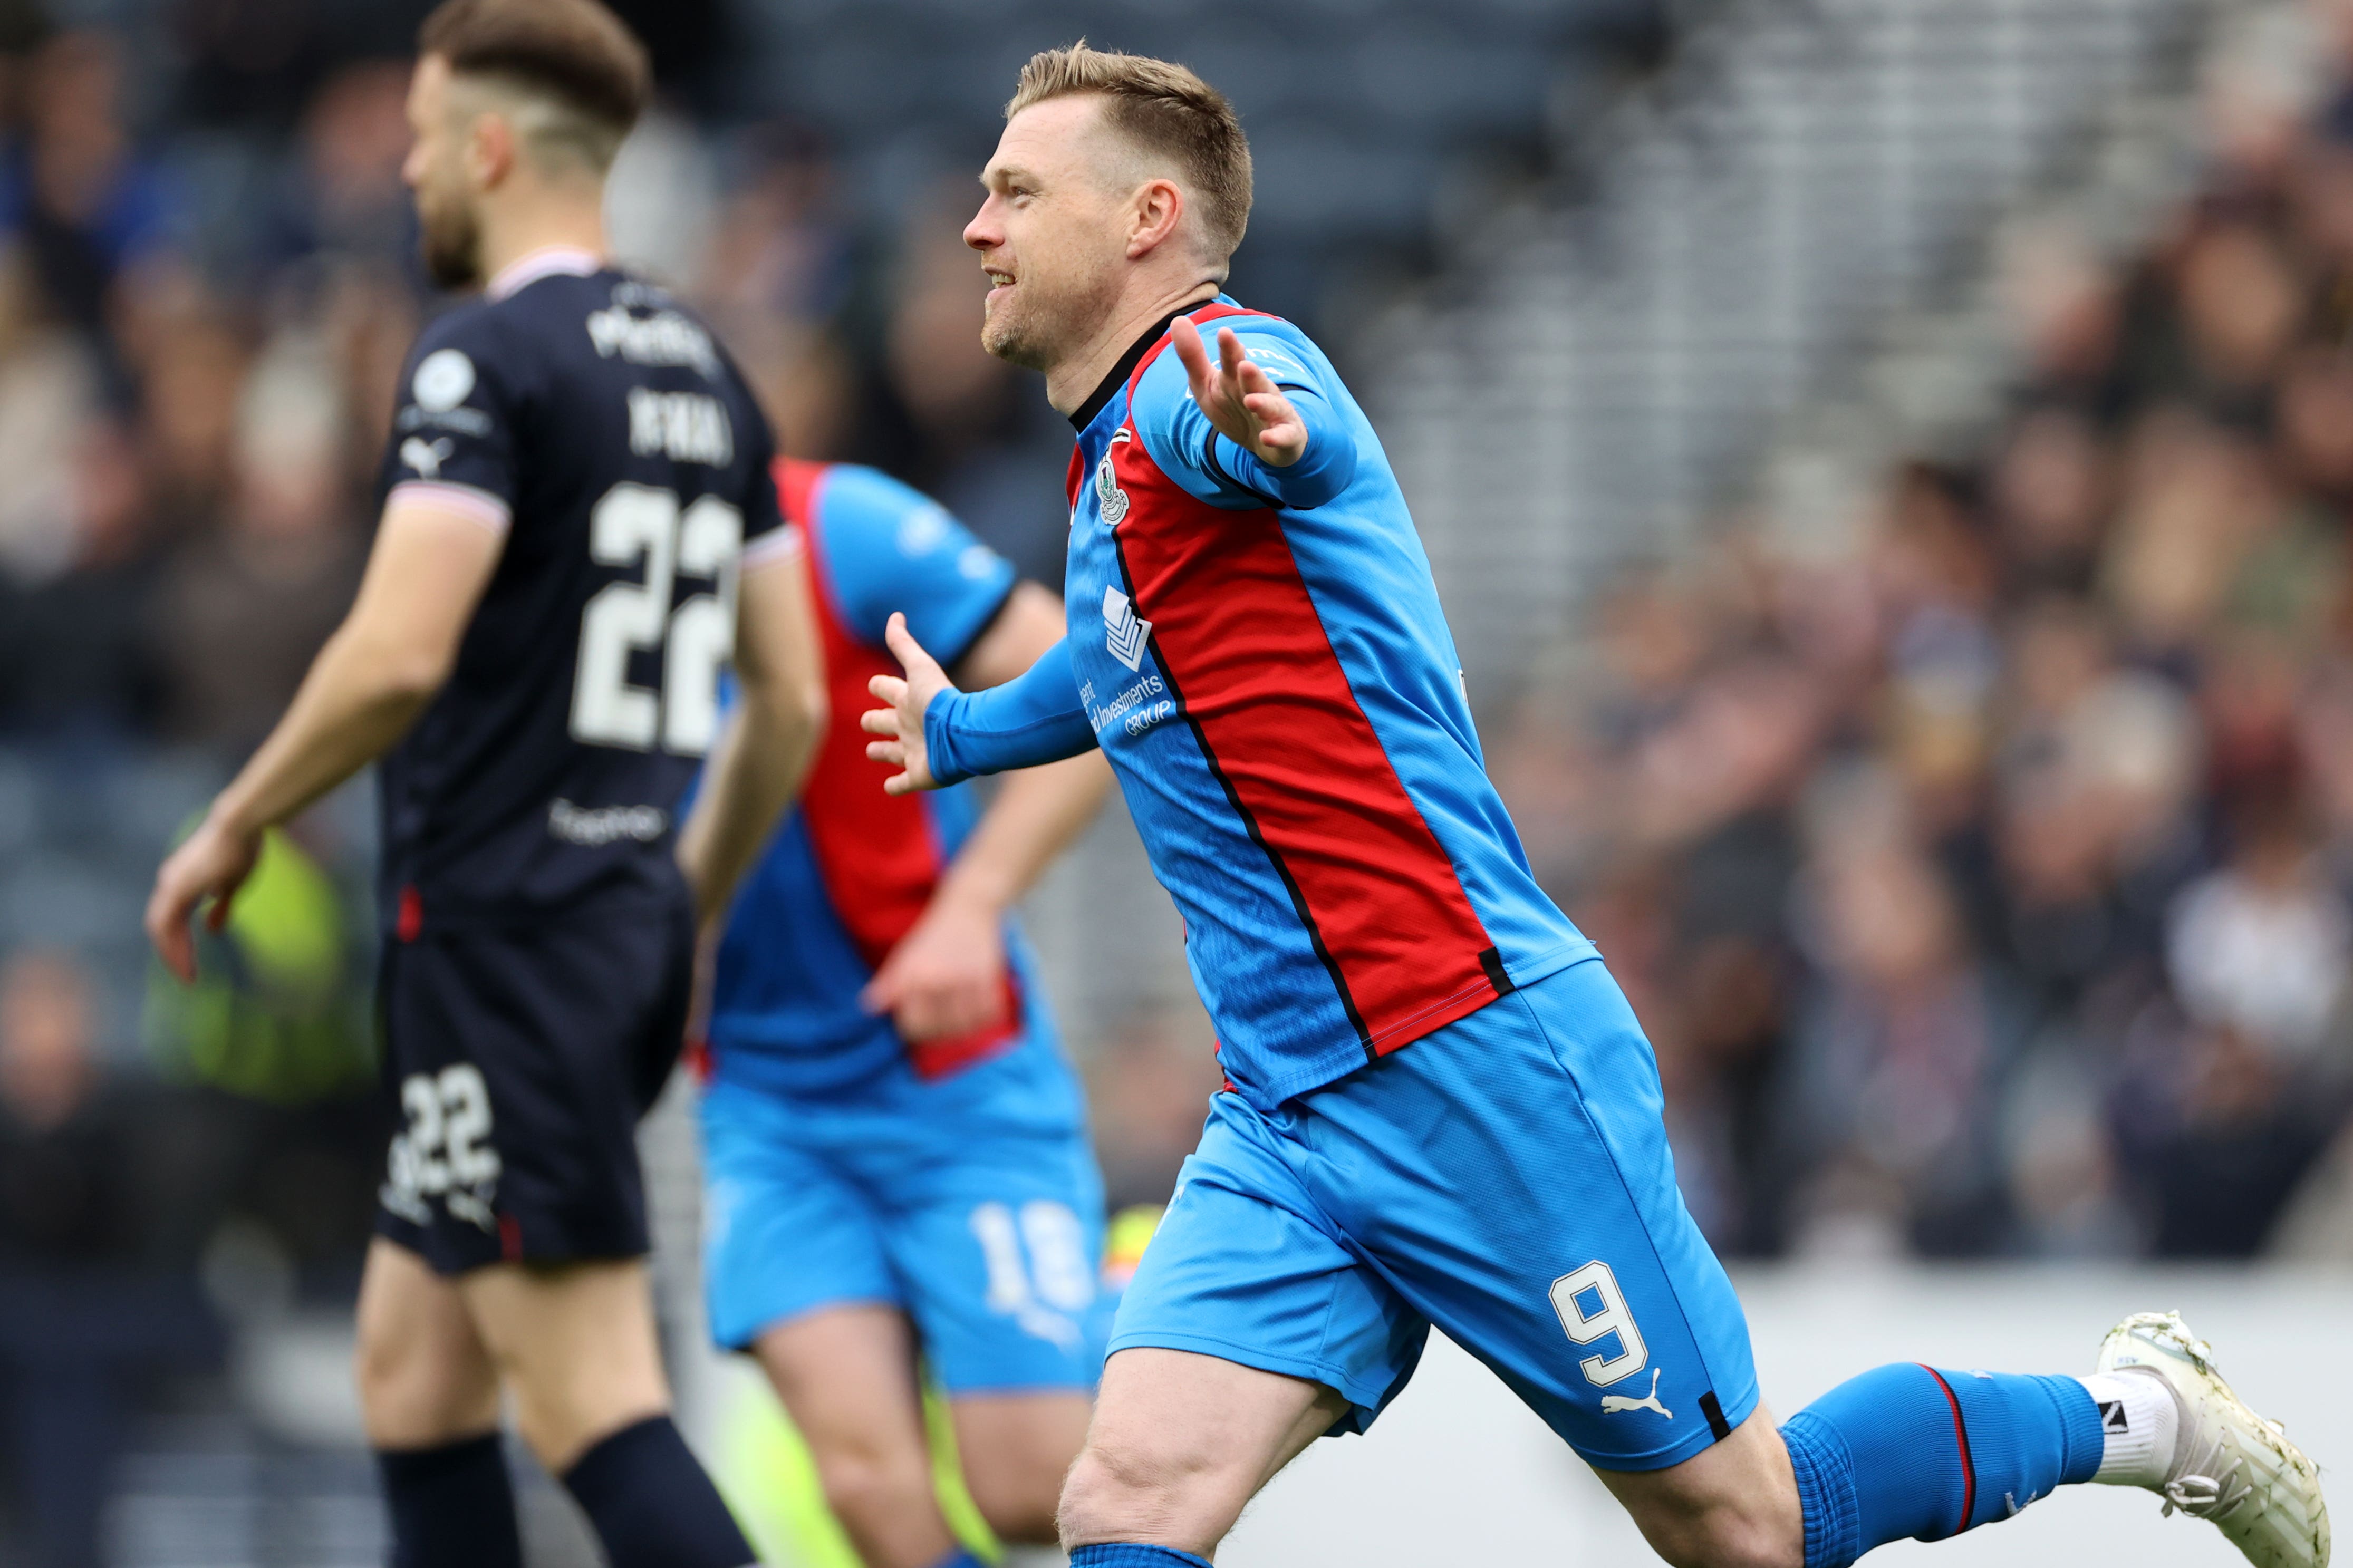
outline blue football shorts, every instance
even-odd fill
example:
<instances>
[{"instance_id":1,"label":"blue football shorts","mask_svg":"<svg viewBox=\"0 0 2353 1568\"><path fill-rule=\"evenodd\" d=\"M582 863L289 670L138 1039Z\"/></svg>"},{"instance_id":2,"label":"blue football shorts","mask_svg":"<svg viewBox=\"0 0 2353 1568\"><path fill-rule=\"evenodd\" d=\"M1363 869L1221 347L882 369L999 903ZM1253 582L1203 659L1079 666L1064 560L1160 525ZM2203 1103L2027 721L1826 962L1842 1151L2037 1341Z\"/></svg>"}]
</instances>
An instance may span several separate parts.
<instances>
[{"instance_id":1,"label":"blue football shorts","mask_svg":"<svg viewBox=\"0 0 2353 1568\"><path fill-rule=\"evenodd\" d=\"M701 1107L706 1180L705 1287L712 1333L722 1348L745 1350L768 1328L827 1307L865 1302L896 1306L913 1321L930 1377L947 1394L1092 1388L1099 1377L1112 1304L1101 1283L1103 1222L1101 1183L1082 1125L1023 1125L1020 1118L971 1117L968 1084L925 1085L900 1073L868 1093L805 1100L724 1080L707 1085ZM966 1070L987 1076L997 1063Z\"/></svg>"},{"instance_id":2,"label":"blue football shorts","mask_svg":"<svg viewBox=\"0 0 2353 1568\"><path fill-rule=\"evenodd\" d=\"M1433 1323L1487 1364L1588 1463L1610 1470L1662 1469L1694 1456L1740 1426L1758 1396L1746 1321L1726 1274L1688 1213L1675 1184L1655 1058L1622 994L1598 957L1554 973L1329 1085L1261 1113L1229 1090L1215 1097L1202 1139L1119 1307L1109 1349L1160 1347L1197 1352L1330 1386L1354 1406L1334 1433L1363 1430L1408 1384Z\"/></svg>"}]
</instances>

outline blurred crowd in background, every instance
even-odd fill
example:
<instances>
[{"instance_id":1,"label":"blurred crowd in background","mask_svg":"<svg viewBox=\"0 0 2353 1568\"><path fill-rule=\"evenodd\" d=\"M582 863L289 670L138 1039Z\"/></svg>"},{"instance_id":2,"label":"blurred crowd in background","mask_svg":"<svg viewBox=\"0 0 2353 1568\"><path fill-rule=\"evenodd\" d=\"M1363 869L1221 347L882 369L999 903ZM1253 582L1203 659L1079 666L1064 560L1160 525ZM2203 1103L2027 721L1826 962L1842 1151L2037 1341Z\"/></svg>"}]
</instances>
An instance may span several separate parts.
<instances>
[{"instance_id":1,"label":"blurred crowd in background","mask_svg":"<svg viewBox=\"0 0 2353 1568\"><path fill-rule=\"evenodd\" d=\"M2010 258L2006 289L2025 361L1999 426L1972 452L1923 454L1887 471L1847 548L1788 550L1757 518L1726 517L1706 550L1616 584L1582 643L1548 667L1497 749L1497 770L1541 874L1612 962L1659 1049L1683 1185L1710 1236L1732 1253L2248 1257L2276 1239L2353 1104L2353 90L2337 82L2299 120L2213 111L2211 172L2147 250L2115 262L2060 232L2039 235Z\"/></svg>"},{"instance_id":2,"label":"blurred crowd in background","mask_svg":"<svg viewBox=\"0 0 2353 1568\"><path fill-rule=\"evenodd\" d=\"M142 947L139 912L158 857L282 710L358 583L401 358L438 301L423 282L402 165L408 49L425 0L353 5L193 0L95 10L0 0L0 1560L66 1568L138 1559L142 1529L168 1562L197 1550L174 1515L102 1523L137 1422L174 1408L236 1412L238 1346L305 1301L343 1312L354 1290L385 1143L372 1074L372 807L364 784L338 794L272 842L189 991L163 981ZM1043 5L994 11L624 0L665 91L616 171L610 216L620 254L695 300L746 369L793 455L872 462L938 496L1032 576L1060 582L1068 433L1035 383L977 346L978 269L959 239L1000 104L1029 50L1087 30ZM1294 195L1254 249L1273 304L1312 319L1324 295L1415 253L1451 148L1484 167L1501 121L1541 142L1556 68L1588 84L1658 47L1651 0L1601 0L1556 15L1504 3L1435 31L1413 12L1334 51L1329 26L1223 33L1249 7L1214 3L1128 20L1127 45L1184 53L1187 37L1221 37L1230 70L1307 131L1271 138L1265 184ZM1091 1061L1118 1202L1164 1199L1217 1078L1199 1019L1149 1007L1078 1047ZM202 1550L309 1563L311 1547L266 1544L289 1511L258 1508L251 1541ZM218 1479L197 1483L205 1520L220 1521ZM1554 48L1591 24L1593 49Z\"/></svg>"},{"instance_id":3,"label":"blurred crowd in background","mask_svg":"<svg viewBox=\"0 0 2353 1568\"><path fill-rule=\"evenodd\" d=\"M1734 1255L2246 1256L2271 1243L2353 1105L2353 89L2295 124L2223 125L2211 182L2148 251L2118 263L2057 242L2021 265L2014 296L2030 363L1983 450L1898 465L1850 552L1793 553L1732 517L1708 549L1620 582L1515 712L1485 714L1495 767L1541 876L1606 952L1658 1047L1685 1192L1717 1245ZM109 1454L155 1380L216 1371L239 1315L350 1298L380 1162L368 1009L370 807L363 789L338 795L274 844L192 993L156 983L137 930L147 879L169 838L280 713L358 580L399 361L428 312L404 187L406 47L422 5L363 7L310 26L305 7L197 0L162 27L63 27L0 0L0 1524L74 1568L93 1561ZM887 142L851 159L825 126L729 100L720 6L636 5L674 95L626 154L614 201L619 245L701 304L760 388L792 453L873 462L934 492L1035 577L1059 582L1067 433L1029 379L978 350L976 268L958 240L987 123L912 174ZM1414 206L1385 254L1346 226L1394 220L1395 192L1347 176L1350 136L1268 168L1269 203L1325 216L1252 240L1272 303L1324 331L1345 367L1352 292L1427 258L1430 223L1479 193L1423 126ZM1117 1204L1165 1198L1217 1076L1195 1011L1148 1007L1077 1047ZM1482 164L1532 168L1564 113L1501 30L1454 60L1453 110L1482 138L1525 75L1526 146ZM1588 86L1656 55L1654 7L1594 5L1620 30L1577 67ZM1326 96L1422 115L1412 94L1369 95L1365 77ZM849 186L899 169L893 198L862 202ZM1417 58L1383 33L1360 68ZM1289 76L1303 122L1329 113Z\"/></svg>"}]
</instances>

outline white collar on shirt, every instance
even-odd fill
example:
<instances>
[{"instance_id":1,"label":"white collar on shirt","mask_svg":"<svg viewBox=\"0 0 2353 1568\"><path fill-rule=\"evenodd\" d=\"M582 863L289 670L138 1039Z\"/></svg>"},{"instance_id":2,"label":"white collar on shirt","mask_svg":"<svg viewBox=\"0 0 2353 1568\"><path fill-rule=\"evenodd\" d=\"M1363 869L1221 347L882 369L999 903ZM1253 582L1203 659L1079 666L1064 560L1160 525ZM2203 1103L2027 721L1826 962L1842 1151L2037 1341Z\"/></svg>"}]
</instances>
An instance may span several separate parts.
<instances>
[{"instance_id":1,"label":"white collar on shirt","mask_svg":"<svg viewBox=\"0 0 2353 1568\"><path fill-rule=\"evenodd\" d=\"M506 299L539 279L554 275L588 276L604 267L604 258L584 248L568 246L551 246L533 250L508 264L485 286L485 298L493 301Z\"/></svg>"}]
</instances>

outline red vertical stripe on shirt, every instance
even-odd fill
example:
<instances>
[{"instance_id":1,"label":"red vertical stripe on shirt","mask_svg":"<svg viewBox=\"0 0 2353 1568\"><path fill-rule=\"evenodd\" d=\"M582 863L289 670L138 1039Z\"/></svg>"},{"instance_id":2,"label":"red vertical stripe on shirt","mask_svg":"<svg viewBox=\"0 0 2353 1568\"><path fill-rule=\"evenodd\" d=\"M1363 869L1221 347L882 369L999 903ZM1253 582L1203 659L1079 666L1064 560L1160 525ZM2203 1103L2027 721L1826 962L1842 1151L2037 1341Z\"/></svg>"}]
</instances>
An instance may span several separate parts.
<instances>
[{"instance_id":1,"label":"red vertical stripe on shirt","mask_svg":"<svg viewBox=\"0 0 2353 1568\"><path fill-rule=\"evenodd\" d=\"M1229 510L1202 503L1159 469L1139 439L1113 439L1113 471L1130 501L1114 532L1136 616L1150 623L1153 651L1224 788L1276 867L1367 1049L1390 1050L1483 1005L1500 993L1493 944L1450 859L1406 790L1348 683L1276 513L1267 510Z\"/></svg>"},{"instance_id":2,"label":"red vertical stripe on shirt","mask_svg":"<svg viewBox=\"0 0 2353 1568\"><path fill-rule=\"evenodd\" d=\"M808 542L810 576L826 661L831 713L800 801L802 818L828 900L869 970L876 970L919 921L937 889L945 859L929 811L921 795L892 796L882 790L885 770L867 758L860 717L873 702L867 683L876 674L900 675L896 660L850 633L836 602L823 534L814 511L828 466L780 458L775 473L786 520L799 524ZM989 1055L1014 1040L1019 1031L1019 996L1008 970L1004 1022L965 1036L907 1044L918 1075L935 1079Z\"/></svg>"}]
</instances>

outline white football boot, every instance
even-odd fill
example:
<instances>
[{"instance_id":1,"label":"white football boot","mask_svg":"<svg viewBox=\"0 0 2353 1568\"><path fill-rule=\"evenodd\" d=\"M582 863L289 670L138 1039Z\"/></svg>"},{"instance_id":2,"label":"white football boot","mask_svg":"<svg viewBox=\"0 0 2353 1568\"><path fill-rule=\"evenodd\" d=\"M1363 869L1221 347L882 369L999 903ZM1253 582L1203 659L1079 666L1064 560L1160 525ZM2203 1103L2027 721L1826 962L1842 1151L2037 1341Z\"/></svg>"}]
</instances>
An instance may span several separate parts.
<instances>
[{"instance_id":1,"label":"white football boot","mask_svg":"<svg viewBox=\"0 0 2353 1568\"><path fill-rule=\"evenodd\" d=\"M2162 1379L2174 1394L2180 1415L2172 1464L2162 1488L2168 1516L2176 1510L2214 1523L2256 1568L2327 1568L2330 1555L2330 1529L2316 1468L2285 1436L2281 1424L2259 1416L2237 1397L2214 1365L2210 1344L2194 1337L2177 1312L2135 1314L2112 1330L2101 1345L2095 1372L2102 1374L2136 1367Z\"/></svg>"}]
</instances>

